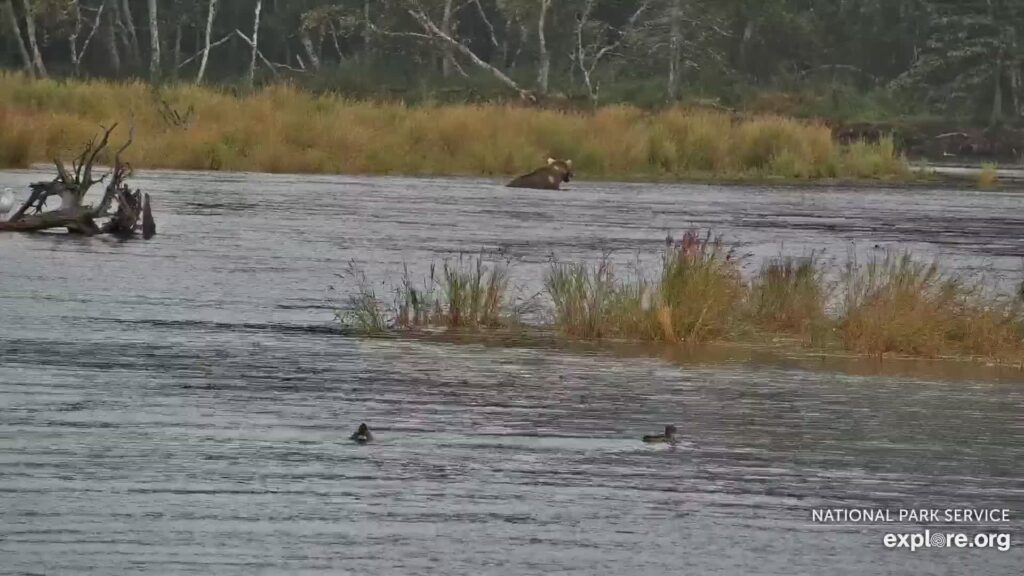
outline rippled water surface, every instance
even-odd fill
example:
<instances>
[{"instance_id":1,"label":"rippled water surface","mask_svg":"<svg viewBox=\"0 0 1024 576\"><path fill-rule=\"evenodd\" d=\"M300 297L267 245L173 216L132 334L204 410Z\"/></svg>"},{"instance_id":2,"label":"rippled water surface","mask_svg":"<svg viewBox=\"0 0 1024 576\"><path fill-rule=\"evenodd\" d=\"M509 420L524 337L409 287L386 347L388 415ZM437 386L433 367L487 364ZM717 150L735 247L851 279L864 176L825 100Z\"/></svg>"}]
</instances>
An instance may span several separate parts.
<instances>
[{"instance_id":1,"label":"rippled water surface","mask_svg":"<svg viewBox=\"0 0 1024 576\"><path fill-rule=\"evenodd\" d=\"M1024 385L1019 375L949 379L838 373L749 360L692 363L578 352L402 340L359 340L333 330L328 286L345 287L336 275L353 259L377 282L407 266L418 273L457 250L492 250L511 260L514 280L526 294L537 289L548 258L594 258L610 248L623 262L658 249L667 232L710 226L739 242L754 267L762 256L823 248L836 259L893 245L907 246L968 271L985 270L1004 287L1020 281L1024 247L1024 195L965 191L731 188L578 183L559 193L505 189L489 181L149 172L134 181L154 197L160 235L148 242L44 235L0 235L0 574L326 574L780 574L1021 574L1024 501ZM814 507L966 507L1011 508L1012 550L885 550L880 540L891 527L812 525ZM686 440L674 449L646 446L638 437L676 422ZM18 187L50 176L45 172L0 172L0 186ZM376 443L354 446L346 437L363 420L376 431Z\"/></svg>"}]
</instances>

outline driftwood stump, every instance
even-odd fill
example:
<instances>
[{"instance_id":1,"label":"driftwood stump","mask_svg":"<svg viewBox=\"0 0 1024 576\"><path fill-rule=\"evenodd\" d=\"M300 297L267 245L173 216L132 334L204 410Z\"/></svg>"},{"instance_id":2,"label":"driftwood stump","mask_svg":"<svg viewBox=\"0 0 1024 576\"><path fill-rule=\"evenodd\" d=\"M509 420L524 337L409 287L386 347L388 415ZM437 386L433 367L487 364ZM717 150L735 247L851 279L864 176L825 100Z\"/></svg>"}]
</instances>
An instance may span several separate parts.
<instances>
[{"instance_id":1,"label":"driftwood stump","mask_svg":"<svg viewBox=\"0 0 1024 576\"><path fill-rule=\"evenodd\" d=\"M129 171L128 165L122 161L121 154L132 144L133 132L130 128L127 141L116 151L113 170L98 179L92 178L93 165L99 155L108 145L110 136L117 124L104 131L100 140L92 139L74 161L70 172L59 158L53 159L58 175L52 181L30 184L31 194L9 220L0 222L0 232L31 232L65 227L69 234L93 235L102 233L126 237L134 236L141 217L144 238L151 238L156 232L147 194L143 203L141 191L132 192L124 181ZM83 205L85 194L93 185L102 183L109 178L104 194L98 205ZM43 211L48 199L59 196L61 203L60 209ZM96 219L109 218L106 223L97 226ZM117 211L109 211L116 201Z\"/></svg>"}]
</instances>

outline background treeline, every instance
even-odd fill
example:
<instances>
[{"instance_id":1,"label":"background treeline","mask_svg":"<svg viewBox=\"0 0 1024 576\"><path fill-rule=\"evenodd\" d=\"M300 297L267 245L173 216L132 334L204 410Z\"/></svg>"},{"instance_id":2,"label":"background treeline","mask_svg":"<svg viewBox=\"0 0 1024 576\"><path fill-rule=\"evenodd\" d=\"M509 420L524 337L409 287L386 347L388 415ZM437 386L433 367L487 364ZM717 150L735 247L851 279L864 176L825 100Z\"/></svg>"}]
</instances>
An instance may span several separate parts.
<instances>
[{"instance_id":1,"label":"background treeline","mask_svg":"<svg viewBox=\"0 0 1024 576\"><path fill-rule=\"evenodd\" d=\"M516 97L583 104L623 102L652 106L683 99L795 114L870 119L900 115L933 115L985 124L1018 123L1024 111L1024 0L0 0L0 66L49 77L140 77L156 82L202 82L246 86L288 79L314 90L329 90L355 97L464 101Z\"/></svg>"}]
</instances>

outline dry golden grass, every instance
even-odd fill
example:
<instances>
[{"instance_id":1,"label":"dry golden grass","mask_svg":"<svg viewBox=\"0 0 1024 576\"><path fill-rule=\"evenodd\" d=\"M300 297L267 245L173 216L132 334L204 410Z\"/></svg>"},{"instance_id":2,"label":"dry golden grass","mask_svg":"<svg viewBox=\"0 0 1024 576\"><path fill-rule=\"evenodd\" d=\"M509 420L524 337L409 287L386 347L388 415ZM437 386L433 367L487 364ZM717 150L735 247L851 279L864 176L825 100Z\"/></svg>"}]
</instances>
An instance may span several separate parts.
<instances>
[{"instance_id":1,"label":"dry golden grass","mask_svg":"<svg viewBox=\"0 0 1024 576\"><path fill-rule=\"evenodd\" d=\"M995 187L999 182L997 167L994 163L984 163L977 177L977 184L979 188L986 188L984 189Z\"/></svg>"},{"instance_id":2,"label":"dry golden grass","mask_svg":"<svg viewBox=\"0 0 1024 576\"><path fill-rule=\"evenodd\" d=\"M575 339L621 339L675 344L714 341L758 341L765 336L797 339L823 350L842 350L865 355L900 355L922 357L969 357L1024 364L1024 305L1020 299L991 294L906 253L889 253L861 265L850 263L838 288L839 310L826 313L831 288L824 283L824 270L818 258L780 258L767 262L748 283L740 277L738 263L718 239L689 233L664 251L661 267L653 277L618 278L608 258L593 263L553 263L545 278L545 291L551 303L549 328ZM417 290L406 276L393 307L382 305L367 282L356 275L356 293L348 300L348 323L369 334L380 333L386 327L412 329L425 327L476 328L520 325L509 296L507 270L501 265L486 266L478 257L467 265L446 266L444 272Z\"/></svg>"},{"instance_id":3,"label":"dry golden grass","mask_svg":"<svg viewBox=\"0 0 1024 576\"><path fill-rule=\"evenodd\" d=\"M545 286L554 306L554 326L569 336L581 338L599 338L610 337L671 342L699 342L721 338L729 333L738 317L746 290L736 262L718 239L687 233L681 241L667 246L659 273L653 280L639 277L627 282L616 278L611 264L605 259L593 267L582 264L554 263L545 278Z\"/></svg>"},{"instance_id":4,"label":"dry golden grass","mask_svg":"<svg viewBox=\"0 0 1024 576\"><path fill-rule=\"evenodd\" d=\"M767 178L893 178L908 175L907 166L888 142L841 147L832 140L827 126L775 116L738 117L715 111L676 108L652 114L629 106L609 106L588 114L500 105L405 106L399 103L364 102L306 92L281 84L240 96L193 85L168 86L156 93L148 84L133 82L31 80L19 74L0 74L0 166L19 166L76 150L97 131L97 125L119 122L124 126L133 115L137 138L130 155L135 167L285 172L456 175L507 175L531 170L547 156L572 158L580 176L588 178ZM174 126L160 114L161 99L180 112L194 106L194 114L188 127Z\"/></svg>"},{"instance_id":5,"label":"dry golden grass","mask_svg":"<svg viewBox=\"0 0 1024 576\"><path fill-rule=\"evenodd\" d=\"M987 294L978 286L969 285L960 277L942 272L937 263L927 264L916 260L908 253L888 253L883 257L874 257L864 266L851 266L846 270L843 309L836 325L845 347L858 353L877 354L894 353L918 356L965 355L1016 361L1024 360L1024 314L1019 301Z\"/></svg>"},{"instance_id":6,"label":"dry golden grass","mask_svg":"<svg viewBox=\"0 0 1024 576\"><path fill-rule=\"evenodd\" d=\"M34 147L35 141L30 123L24 116L0 107L0 167L22 168L28 166L31 160L30 156Z\"/></svg>"},{"instance_id":7,"label":"dry golden grass","mask_svg":"<svg viewBox=\"0 0 1024 576\"><path fill-rule=\"evenodd\" d=\"M812 253L809 257L781 257L765 263L752 281L749 305L752 320L757 327L767 331L794 335L813 342L819 339L830 327L830 322L826 315L826 306L830 292L824 280L824 274L816 255Z\"/></svg>"}]
</instances>

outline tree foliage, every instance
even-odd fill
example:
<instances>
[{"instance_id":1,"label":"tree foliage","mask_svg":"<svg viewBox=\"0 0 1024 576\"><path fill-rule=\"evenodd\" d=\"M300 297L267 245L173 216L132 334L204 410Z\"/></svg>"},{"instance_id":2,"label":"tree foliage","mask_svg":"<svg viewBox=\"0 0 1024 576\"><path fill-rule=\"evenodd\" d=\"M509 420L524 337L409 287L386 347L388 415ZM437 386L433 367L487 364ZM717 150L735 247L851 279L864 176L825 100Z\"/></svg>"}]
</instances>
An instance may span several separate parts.
<instances>
[{"instance_id":1,"label":"tree foliage","mask_svg":"<svg viewBox=\"0 0 1024 576\"><path fill-rule=\"evenodd\" d=\"M0 65L52 76L136 77L161 81L177 78L234 84L255 74L256 82L288 77L315 87L343 91L432 89L436 91L472 87L490 95L512 87L524 94L558 93L599 102L640 97L642 89L664 102L685 95L729 98L744 90L798 90L837 82L862 93L886 90L941 113L1002 121L1020 119L1024 102L1024 0L619 0L268 0L263 3L256 50L251 46L256 0L0 0ZM206 49L208 16L214 6L208 59L200 57Z\"/></svg>"}]
</instances>

